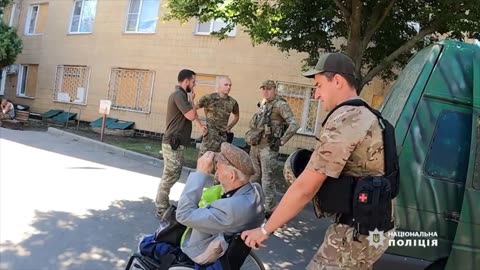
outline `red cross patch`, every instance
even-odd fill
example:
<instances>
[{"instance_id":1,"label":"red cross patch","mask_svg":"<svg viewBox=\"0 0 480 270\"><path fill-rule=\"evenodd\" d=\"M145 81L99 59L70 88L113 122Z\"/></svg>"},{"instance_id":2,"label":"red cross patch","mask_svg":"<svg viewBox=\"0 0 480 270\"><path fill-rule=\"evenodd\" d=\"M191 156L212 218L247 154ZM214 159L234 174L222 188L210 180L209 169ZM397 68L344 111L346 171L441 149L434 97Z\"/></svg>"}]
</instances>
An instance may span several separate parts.
<instances>
[{"instance_id":1,"label":"red cross patch","mask_svg":"<svg viewBox=\"0 0 480 270\"><path fill-rule=\"evenodd\" d=\"M358 201L362 203L367 203L368 199L368 193L360 193L358 197Z\"/></svg>"}]
</instances>

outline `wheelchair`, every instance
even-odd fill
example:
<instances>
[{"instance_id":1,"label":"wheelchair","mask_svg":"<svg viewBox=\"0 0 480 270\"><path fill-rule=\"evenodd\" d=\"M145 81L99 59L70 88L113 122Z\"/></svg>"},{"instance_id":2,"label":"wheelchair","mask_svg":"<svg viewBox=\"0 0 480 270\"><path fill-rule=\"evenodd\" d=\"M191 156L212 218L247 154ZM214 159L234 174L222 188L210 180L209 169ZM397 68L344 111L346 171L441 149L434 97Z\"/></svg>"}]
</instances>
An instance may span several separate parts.
<instances>
[{"instance_id":1,"label":"wheelchair","mask_svg":"<svg viewBox=\"0 0 480 270\"><path fill-rule=\"evenodd\" d=\"M219 260L223 270L265 270L262 262L241 239L240 234L236 234L231 238L229 246L223 256ZM130 258L126 268L126 270L190 270L195 269L193 262L184 254L180 252L180 256L176 256L172 254L167 254L159 261L144 255L135 252ZM206 269L209 266L201 266L200 270Z\"/></svg>"}]
</instances>

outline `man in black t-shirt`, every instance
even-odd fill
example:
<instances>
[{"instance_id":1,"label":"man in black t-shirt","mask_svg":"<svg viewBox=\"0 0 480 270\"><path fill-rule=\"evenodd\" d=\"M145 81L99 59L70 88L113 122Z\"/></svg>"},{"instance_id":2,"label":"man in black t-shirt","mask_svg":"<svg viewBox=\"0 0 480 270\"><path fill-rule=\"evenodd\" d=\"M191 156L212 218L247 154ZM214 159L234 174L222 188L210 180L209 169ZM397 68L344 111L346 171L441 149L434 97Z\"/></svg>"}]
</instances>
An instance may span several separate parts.
<instances>
[{"instance_id":1,"label":"man in black t-shirt","mask_svg":"<svg viewBox=\"0 0 480 270\"><path fill-rule=\"evenodd\" d=\"M184 161L184 151L190 142L192 127L192 122L196 122L203 134L206 134L206 128L198 118L196 111L192 106L195 96L193 89L195 85L195 72L185 69L179 72L178 77L178 84L175 88L174 92L169 96L167 107L166 124L166 130L163 137L162 144L162 149L164 162L164 166L162 178L158 187L155 203L157 208L157 216L161 217L169 206L169 195L171 187L177 182L180 177Z\"/></svg>"}]
</instances>

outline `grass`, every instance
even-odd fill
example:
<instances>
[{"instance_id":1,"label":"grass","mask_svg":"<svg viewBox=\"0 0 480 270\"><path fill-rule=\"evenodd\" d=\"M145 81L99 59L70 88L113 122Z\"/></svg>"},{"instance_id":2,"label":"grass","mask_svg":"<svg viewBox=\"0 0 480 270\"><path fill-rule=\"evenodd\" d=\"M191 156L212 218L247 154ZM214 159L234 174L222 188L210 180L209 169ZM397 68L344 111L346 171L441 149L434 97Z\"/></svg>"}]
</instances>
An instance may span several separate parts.
<instances>
[{"instance_id":1,"label":"grass","mask_svg":"<svg viewBox=\"0 0 480 270\"><path fill-rule=\"evenodd\" d=\"M161 140L160 138L130 137L116 136L112 135L104 135L104 143L110 144L118 147L143 154L156 158L163 159L162 153ZM197 157L199 150L192 147L187 147L184 153L185 162L184 166L196 168ZM76 134L98 140L100 135L97 133L87 128L83 128L78 130L74 129L68 129L68 131Z\"/></svg>"},{"instance_id":2,"label":"grass","mask_svg":"<svg viewBox=\"0 0 480 270\"><path fill-rule=\"evenodd\" d=\"M116 146L125 149L140 153L154 157L158 158L163 159L161 151L162 150L161 143L161 139L155 139L136 137L122 137L112 136L109 138L104 140L105 142ZM185 162L184 166L196 168L197 159L199 150L195 148L191 147L186 147L184 154Z\"/></svg>"}]
</instances>

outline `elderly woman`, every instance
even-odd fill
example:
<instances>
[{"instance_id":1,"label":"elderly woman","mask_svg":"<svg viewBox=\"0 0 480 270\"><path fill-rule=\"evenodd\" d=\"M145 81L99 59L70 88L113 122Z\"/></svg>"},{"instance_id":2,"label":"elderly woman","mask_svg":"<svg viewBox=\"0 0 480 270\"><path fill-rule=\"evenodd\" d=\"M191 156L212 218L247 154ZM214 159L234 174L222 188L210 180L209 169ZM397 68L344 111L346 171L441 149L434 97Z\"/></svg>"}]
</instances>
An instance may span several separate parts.
<instances>
[{"instance_id":1,"label":"elderly woman","mask_svg":"<svg viewBox=\"0 0 480 270\"><path fill-rule=\"evenodd\" d=\"M1 101L0 105L1 109L0 114L0 120L4 119L8 119L10 120L15 118L15 112L13 103L9 102L6 98L2 98Z\"/></svg>"}]
</instances>

